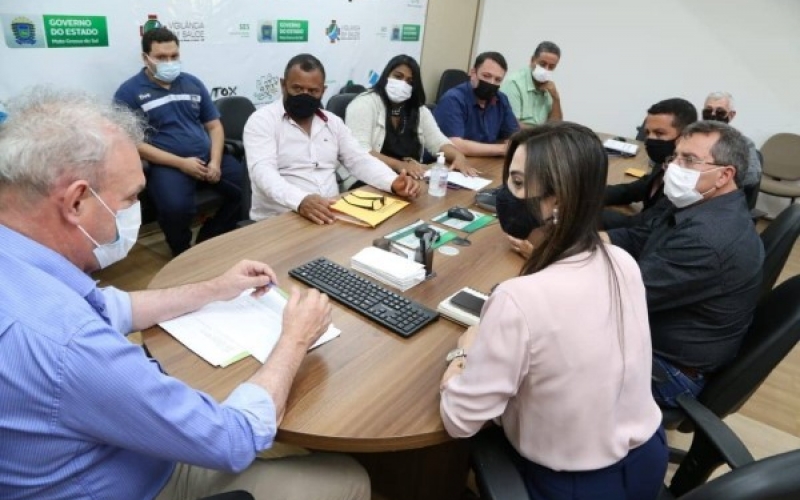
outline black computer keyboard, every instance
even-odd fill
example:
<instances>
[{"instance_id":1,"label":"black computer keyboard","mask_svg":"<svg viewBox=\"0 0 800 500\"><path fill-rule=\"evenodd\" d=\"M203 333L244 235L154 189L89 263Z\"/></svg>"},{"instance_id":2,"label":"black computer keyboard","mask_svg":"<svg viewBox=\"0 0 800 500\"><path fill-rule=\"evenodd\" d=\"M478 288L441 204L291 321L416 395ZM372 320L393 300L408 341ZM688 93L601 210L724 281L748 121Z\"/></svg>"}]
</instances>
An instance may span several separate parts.
<instances>
[{"instance_id":1,"label":"black computer keyboard","mask_svg":"<svg viewBox=\"0 0 800 500\"><path fill-rule=\"evenodd\" d=\"M377 322L403 337L409 337L439 317L438 313L370 281L362 277L354 272L324 258L318 258L289 271L289 275L327 294L333 299L361 314Z\"/></svg>"}]
</instances>

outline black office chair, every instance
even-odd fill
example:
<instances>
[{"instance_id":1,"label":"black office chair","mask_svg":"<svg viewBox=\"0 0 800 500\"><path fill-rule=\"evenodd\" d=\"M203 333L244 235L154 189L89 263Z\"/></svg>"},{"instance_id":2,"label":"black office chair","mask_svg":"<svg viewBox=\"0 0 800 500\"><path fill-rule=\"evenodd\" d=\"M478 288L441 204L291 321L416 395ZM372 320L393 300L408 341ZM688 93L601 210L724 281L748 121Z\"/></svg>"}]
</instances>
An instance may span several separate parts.
<instances>
[{"instance_id":1,"label":"black office chair","mask_svg":"<svg viewBox=\"0 0 800 500\"><path fill-rule=\"evenodd\" d=\"M765 296L773 287L782 271L800 233L800 205L794 204L781 212L760 235L764 246L765 254L763 270L761 298Z\"/></svg>"},{"instance_id":2,"label":"black office chair","mask_svg":"<svg viewBox=\"0 0 800 500\"><path fill-rule=\"evenodd\" d=\"M256 108L248 98L240 96L232 96L218 99L214 103L220 114L220 118L225 132L225 141L228 152L242 162L245 162L245 154L242 139L244 127L251 114L255 112Z\"/></svg>"},{"instance_id":3,"label":"black office chair","mask_svg":"<svg viewBox=\"0 0 800 500\"><path fill-rule=\"evenodd\" d=\"M436 96L436 102L450 89L469 80L469 75L461 69L448 69L443 72L440 80Z\"/></svg>"},{"instance_id":4,"label":"black office chair","mask_svg":"<svg viewBox=\"0 0 800 500\"><path fill-rule=\"evenodd\" d=\"M760 301L755 311L753 321L746 334L736 358L728 365L719 371L708 376L706 386L696 399L720 419L738 411L741 407L758 388L772 371L794 347L800 339L800 274L789 279L767 293ZM663 422L666 429L677 429L683 432L690 432L694 429L691 420L687 419L687 415L681 408L662 408ZM671 449L671 461L680 462L683 454Z\"/></svg>"},{"instance_id":5,"label":"black office chair","mask_svg":"<svg viewBox=\"0 0 800 500\"><path fill-rule=\"evenodd\" d=\"M345 119L346 110L351 101L359 94L356 93L344 93L340 94L337 94L331 97L327 102L326 109L338 116L343 120Z\"/></svg>"},{"instance_id":6,"label":"black office chair","mask_svg":"<svg viewBox=\"0 0 800 500\"><path fill-rule=\"evenodd\" d=\"M749 185L743 186L742 190L745 194L748 206L751 213L751 218L755 221L766 215L766 213L755 208L760 190L760 183L763 174L760 173L755 183ZM760 164L763 165L763 154L757 150L756 151Z\"/></svg>"},{"instance_id":7,"label":"black office chair","mask_svg":"<svg viewBox=\"0 0 800 500\"><path fill-rule=\"evenodd\" d=\"M248 98L240 96L218 98L214 103L218 110L225 134L225 143L226 151L242 163L245 167L241 190L242 188L240 227L252 222L249 218L252 196L252 188L246 163L246 156L243 143L243 130L248 119L257 110Z\"/></svg>"},{"instance_id":8,"label":"black office chair","mask_svg":"<svg viewBox=\"0 0 800 500\"><path fill-rule=\"evenodd\" d=\"M786 500L800 498L800 475L796 472L800 466L800 450L756 461L736 435L714 414L694 399L686 396L679 396L678 403L696 430L688 455L678 468L669 485L662 489L658 500ZM482 431L471 440L470 462L473 469L481 500L525 500L529 499L522 477L515 463L521 458L508 442L500 428L494 427ZM715 469L726 463L733 471L711 481L706 482Z\"/></svg>"},{"instance_id":9,"label":"black office chair","mask_svg":"<svg viewBox=\"0 0 800 500\"><path fill-rule=\"evenodd\" d=\"M229 492L213 495L208 497L204 497L197 500L255 500L253 496L249 493L245 491L241 490Z\"/></svg>"},{"instance_id":10,"label":"black office chair","mask_svg":"<svg viewBox=\"0 0 800 500\"><path fill-rule=\"evenodd\" d=\"M640 126L636 127L636 131L637 131L635 138L638 141L643 142L646 140L647 136L645 126L646 122L646 118Z\"/></svg>"},{"instance_id":11,"label":"black office chair","mask_svg":"<svg viewBox=\"0 0 800 500\"><path fill-rule=\"evenodd\" d=\"M352 93L359 94L364 92L368 89L363 85L354 83L350 83L345 85L340 89L339 93L341 94L348 93Z\"/></svg>"},{"instance_id":12,"label":"black office chair","mask_svg":"<svg viewBox=\"0 0 800 500\"><path fill-rule=\"evenodd\" d=\"M796 472L800 466L800 450L793 451L756 461L736 435L717 417L700 403L687 396L680 396L677 402L692 421L696 430L687 458L679 467L673 477L669 487L662 490L659 500L742 500L784 500L800 498L800 476ZM722 476L706 482L713 471L725 463L732 469Z\"/></svg>"}]
</instances>

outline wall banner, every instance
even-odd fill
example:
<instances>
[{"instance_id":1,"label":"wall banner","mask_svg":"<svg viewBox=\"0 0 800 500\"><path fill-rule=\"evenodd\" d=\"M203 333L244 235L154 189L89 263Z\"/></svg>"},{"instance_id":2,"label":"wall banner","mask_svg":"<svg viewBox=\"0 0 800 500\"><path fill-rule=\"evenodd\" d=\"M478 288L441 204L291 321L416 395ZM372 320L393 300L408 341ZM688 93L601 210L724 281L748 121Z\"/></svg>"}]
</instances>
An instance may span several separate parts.
<instances>
[{"instance_id":1,"label":"wall banner","mask_svg":"<svg viewBox=\"0 0 800 500\"><path fill-rule=\"evenodd\" d=\"M407 54L419 60L428 0L173 0L134 0L127 2L98 2L94 0L0 0L3 41L0 46L0 102L31 86L39 84L82 89L109 99L120 84L142 68L141 37L144 31L163 25L174 31L180 40L183 69L201 79L215 98L236 95L248 97L259 107L280 97L279 80L289 59L298 53L307 52L319 57L326 69L328 89L324 101L349 82L371 86L390 58L399 54Z\"/></svg>"}]
</instances>

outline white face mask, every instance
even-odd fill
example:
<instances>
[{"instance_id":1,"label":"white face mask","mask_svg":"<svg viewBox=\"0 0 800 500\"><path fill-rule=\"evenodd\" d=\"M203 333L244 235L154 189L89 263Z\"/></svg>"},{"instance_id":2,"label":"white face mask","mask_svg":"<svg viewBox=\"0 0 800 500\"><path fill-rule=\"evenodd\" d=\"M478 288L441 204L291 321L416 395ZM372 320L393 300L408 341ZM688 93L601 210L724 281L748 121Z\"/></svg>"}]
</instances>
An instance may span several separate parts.
<instances>
[{"instance_id":1,"label":"white face mask","mask_svg":"<svg viewBox=\"0 0 800 500\"><path fill-rule=\"evenodd\" d=\"M701 174L706 172L700 172L696 170L682 167L675 163L670 163L667 168L664 178L664 193L669 200L678 208L683 208L689 206L702 200L705 195L712 191L716 187L713 187L704 193L700 193L697 189L697 183ZM707 171L708 172L723 167L718 167Z\"/></svg>"},{"instance_id":2,"label":"white face mask","mask_svg":"<svg viewBox=\"0 0 800 500\"><path fill-rule=\"evenodd\" d=\"M148 60L155 65L156 69L154 73L155 78L161 81L169 83L173 82L181 73L181 63L178 59L177 61L161 62L155 61L148 56Z\"/></svg>"},{"instance_id":3,"label":"white face mask","mask_svg":"<svg viewBox=\"0 0 800 500\"><path fill-rule=\"evenodd\" d=\"M552 79L552 71L548 70L541 66L537 64L532 71L532 76L534 80L540 83L546 83Z\"/></svg>"},{"instance_id":4,"label":"white face mask","mask_svg":"<svg viewBox=\"0 0 800 500\"><path fill-rule=\"evenodd\" d=\"M387 96L391 102L398 104L406 101L411 97L413 90L412 86L403 80L389 78L385 88Z\"/></svg>"},{"instance_id":5,"label":"white face mask","mask_svg":"<svg viewBox=\"0 0 800 500\"><path fill-rule=\"evenodd\" d=\"M129 207L120 210L115 214L93 189L89 188L91 192L106 209L115 219L117 236L115 240L109 243L101 244L91 237L85 229L79 225L78 227L96 247L93 252L101 268L105 268L116 262L122 260L129 252L136 242L141 224L141 215L140 202L138 201Z\"/></svg>"}]
</instances>

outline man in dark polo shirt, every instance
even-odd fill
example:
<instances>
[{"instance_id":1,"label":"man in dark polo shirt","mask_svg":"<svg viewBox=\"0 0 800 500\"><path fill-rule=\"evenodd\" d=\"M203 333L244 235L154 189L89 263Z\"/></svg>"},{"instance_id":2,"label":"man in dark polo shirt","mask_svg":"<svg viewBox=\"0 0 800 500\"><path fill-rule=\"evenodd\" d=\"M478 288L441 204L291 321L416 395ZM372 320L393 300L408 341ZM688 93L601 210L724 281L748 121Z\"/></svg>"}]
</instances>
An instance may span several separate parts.
<instances>
[{"instance_id":1,"label":"man in dark polo shirt","mask_svg":"<svg viewBox=\"0 0 800 500\"><path fill-rule=\"evenodd\" d=\"M224 198L223 203L214 216L206 221L200 229L196 243L234 229L239 218L241 198L241 187L244 173L243 166L231 156L224 153L224 132L216 109L205 86L193 75L181 72L178 38L164 27L147 31L142 38L142 55L145 66L139 73L122 84L114 95L114 100L142 114L149 126L146 142L139 145L139 155L150 164L147 188L158 212L158 221L174 256L190 248L191 242L191 223L196 212L195 191L199 184L208 184Z\"/></svg>"},{"instance_id":2,"label":"man in dark polo shirt","mask_svg":"<svg viewBox=\"0 0 800 500\"><path fill-rule=\"evenodd\" d=\"M463 154L471 156L504 156L506 149L507 139L520 128L506 95L498 90L508 69L504 56L496 52L484 52L476 58L474 66L469 72L470 80L447 91L439 100L434 111L434 116L441 130Z\"/></svg>"},{"instance_id":3,"label":"man in dark polo shirt","mask_svg":"<svg viewBox=\"0 0 800 500\"><path fill-rule=\"evenodd\" d=\"M763 246L750 217L743 192L738 187L748 164L748 143L736 129L719 122L701 121L684 128L673 157L667 160L664 194L675 207L641 226L610 230L607 235L611 242L629 252L639 262L646 290L654 356L653 396L662 406L675 406L675 398L682 392L696 397L704 387L706 375L722 368L736 356L753 315L760 289L764 253Z\"/></svg>"}]
</instances>

